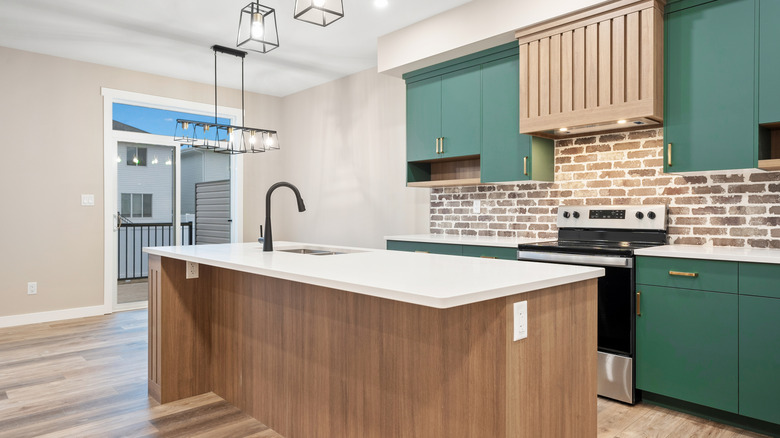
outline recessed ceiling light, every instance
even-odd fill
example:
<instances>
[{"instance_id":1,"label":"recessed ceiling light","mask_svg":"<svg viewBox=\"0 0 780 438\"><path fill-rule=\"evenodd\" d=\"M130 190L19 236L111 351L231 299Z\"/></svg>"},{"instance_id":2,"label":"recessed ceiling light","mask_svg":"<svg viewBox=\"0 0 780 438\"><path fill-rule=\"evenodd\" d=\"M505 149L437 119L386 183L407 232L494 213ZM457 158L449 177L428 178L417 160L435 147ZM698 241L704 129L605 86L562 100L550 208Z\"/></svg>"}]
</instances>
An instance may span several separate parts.
<instances>
[{"instance_id":1,"label":"recessed ceiling light","mask_svg":"<svg viewBox=\"0 0 780 438\"><path fill-rule=\"evenodd\" d=\"M623 124L627 123L627 120L621 119L622 120L618 120L617 123L619 124Z\"/></svg>"},{"instance_id":2,"label":"recessed ceiling light","mask_svg":"<svg viewBox=\"0 0 780 438\"><path fill-rule=\"evenodd\" d=\"M376 8L384 8L388 6L388 0L374 0L374 4Z\"/></svg>"},{"instance_id":3,"label":"recessed ceiling light","mask_svg":"<svg viewBox=\"0 0 780 438\"><path fill-rule=\"evenodd\" d=\"M564 132L568 131L568 128L562 127L564 128L559 128L559 131Z\"/></svg>"}]
</instances>

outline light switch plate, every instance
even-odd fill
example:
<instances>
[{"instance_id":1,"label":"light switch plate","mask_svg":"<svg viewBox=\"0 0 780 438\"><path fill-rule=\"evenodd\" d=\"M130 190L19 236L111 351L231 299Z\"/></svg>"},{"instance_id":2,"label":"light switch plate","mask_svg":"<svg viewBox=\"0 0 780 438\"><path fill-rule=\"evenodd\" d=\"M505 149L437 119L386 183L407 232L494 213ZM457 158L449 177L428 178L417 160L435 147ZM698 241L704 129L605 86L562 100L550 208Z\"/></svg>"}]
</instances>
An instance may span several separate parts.
<instances>
[{"instance_id":1,"label":"light switch plate","mask_svg":"<svg viewBox=\"0 0 780 438\"><path fill-rule=\"evenodd\" d=\"M514 341L518 341L528 337L528 330L527 323L528 325L527 310L527 301L523 301L514 303L514 324L513 337Z\"/></svg>"},{"instance_id":2,"label":"light switch plate","mask_svg":"<svg viewBox=\"0 0 780 438\"><path fill-rule=\"evenodd\" d=\"M95 204L95 199L94 194L82 194L81 197L81 205L84 206L94 206Z\"/></svg>"},{"instance_id":3,"label":"light switch plate","mask_svg":"<svg viewBox=\"0 0 780 438\"><path fill-rule=\"evenodd\" d=\"M473 207L472 212L476 214L480 213L480 200L474 200L473 203Z\"/></svg>"}]
</instances>

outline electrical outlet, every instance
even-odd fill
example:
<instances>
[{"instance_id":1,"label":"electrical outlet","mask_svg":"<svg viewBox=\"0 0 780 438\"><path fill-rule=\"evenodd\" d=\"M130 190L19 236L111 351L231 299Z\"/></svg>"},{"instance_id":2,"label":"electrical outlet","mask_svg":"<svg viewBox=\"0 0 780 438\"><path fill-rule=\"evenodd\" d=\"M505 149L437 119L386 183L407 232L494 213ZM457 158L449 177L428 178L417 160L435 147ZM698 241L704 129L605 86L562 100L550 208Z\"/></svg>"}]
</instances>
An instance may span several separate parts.
<instances>
[{"instance_id":1,"label":"electrical outlet","mask_svg":"<svg viewBox=\"0 0 780 438\"><path fill-rule=\"evenodd\" d=\"M195 279L199 277L199 265L197 262L187 261L186 264L186 279Z\"/></svg>"},{"instance_id":2,"label":"electrical outlet","mask_svg":"<svg viewBox=\"0 0 780 438\"><path fill-rule=\"evenodd\" d=\"M472 212L476 214L480 213L480 200L474 200L473 203L473 207Z\"/></svg>"},{"instance_id":3,"label":"electrical outlet","mask_svg":"<svg viewBox=\"0 0 780 438\"><path fill-rule=\"evenodd\" d=\"M514 341L518 341L524 339L528 337L527 316L527 301L523 301L514 303L514 326L513 335Z\"/></svg>"},{"instance_id":4,"label":"electrical outlet","mask_svg":"<svg viewBox=\"0 0 780 438\"><path fill-rule=\"evenodd\" d=\"M28 282L27 287L27 294L30 295L37 294L37 282Z\"/></svg>"}]
</instances>

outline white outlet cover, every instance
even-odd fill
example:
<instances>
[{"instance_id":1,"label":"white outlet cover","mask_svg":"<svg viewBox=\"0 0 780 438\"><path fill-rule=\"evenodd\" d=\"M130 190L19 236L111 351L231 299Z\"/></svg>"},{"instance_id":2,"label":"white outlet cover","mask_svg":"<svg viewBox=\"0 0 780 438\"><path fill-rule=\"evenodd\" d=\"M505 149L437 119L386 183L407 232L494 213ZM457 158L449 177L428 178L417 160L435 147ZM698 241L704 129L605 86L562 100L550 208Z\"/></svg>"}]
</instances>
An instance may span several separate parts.
<instances>
[{"instance_id":1,"label":"white outlet cover","mask_svg":"<svg viewBox=\"0 0 780 438\"><path fill-rule=\"evenodd\" d=\"M187 261L186 264L186 279L195 279L199 277L199 265L197 262Z\"/></svg>"},{"instance_id":2,"label":"white outlet cover","mask_svg":"<svg viewBox=\"0 0 780 438\"><path fill-rule=\"evenodd\" d=\"M84 206L94 206L95 204L95 198L94 194L82 194L81 197L81 205Z\"/></svg>"},{"instance_id":3,"label":"white outlet cover","mask_svg":"<svg viewBox=\"0 0 780 438\"><path fill-rule=\"evenodd\" d=\"M472 212L477 214L480 213L480 200L474 200L473 203L473 207Z\"/></svg>"},{"instance_id":4,"label":"white outlet cover","mask_svg":"<svg viewBox=\"0 0 780 438\"><path fill-rule=\"evenodd\" d=\"M527 301L523 301L514 303L514 324L513 337L514 341L518 341L527 338L528 336Z\"/></svg>"}]
</instances>

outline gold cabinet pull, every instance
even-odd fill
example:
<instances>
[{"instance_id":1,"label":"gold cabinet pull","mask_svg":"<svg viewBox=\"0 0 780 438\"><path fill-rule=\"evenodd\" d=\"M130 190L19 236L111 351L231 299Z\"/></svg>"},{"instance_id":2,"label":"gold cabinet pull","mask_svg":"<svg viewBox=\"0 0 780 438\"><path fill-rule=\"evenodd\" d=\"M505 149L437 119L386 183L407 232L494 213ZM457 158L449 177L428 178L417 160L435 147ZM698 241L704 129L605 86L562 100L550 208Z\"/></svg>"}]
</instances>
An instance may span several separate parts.
<instances>
[{"instance_id":1,"label":"gold cabinet pull","mask_svg":"<svg viewBox=\"0 0 780 438\"><path fill-rule=\"evenodd\" d=\"M523 159L523 171L524 175L528 175L527 165L528 161L528 156L525 156Z\"/></svg>"},{"instance_id":2,"label":"gold cabinet pull","mask_svg":"<svg viewBox=\"0 0 780 438\"><path fill-rule=\"evenodd\" d=\"M667 152L667 159L668 167L672 167L672 143L668 143Z\"/></svg>"},{"instance_id":3,"label":"gold cabinet pull","mask_svg":"<svg viewBox=\"0 0 780 438\"><path fill-rule=\"evenodd\" d=\"M691 272L670 271L669 270L669 275L675 276L692 277L698 277L698 273L692 272Z\"/></svg>"},{"instance_id":4,"label":"gold cabinet pull","mask_svg":"<svg viewBox=\"0 0 780 438\"><path fill-rule=\"evenodd\" d=\"M636 294L636 314L637 316L641 316L640 304L641 300L641 291L637 291Z\"/></svg>"},{"instance_id":5,"label":"gold cabinet pull","mask_svg":"<svg viewBox=\"0 0 780 438\"><path fill-rule=\"evenodd\" d=\"M436 143L435 150L438 155L439 153L439 138L436 138Z\"/></svg>"},{"instance_id":6,"label":"gold cabinet pull","mask_svg":"<svg viewBox=\"0 0 780 438\"><path fill-rule=\"evenodd\" d=\"M493 256L489 256L481 255L480 258L489 259L497 259L497 257Z\"/></svg>"},{"instance_id":7,"label":"gold cabinet pull","mask_svg":"<svg viewBox=\"0 0 780 438\"><path fill-rule=\"evenodd\" d=\"M444 153L444 137L440 137L440 153Z\"/></svg>"},{"instance_id":8,"label":"gold cabinet pull","mask_svg":"<svg viewBox=\"0 0 780 438\"><path fill-rule=\"evenodd\" d=\"M424 253L428 254L430 252L428 251L417 250L413 252L418 253Z\"/></svg>"}]
</instances>

